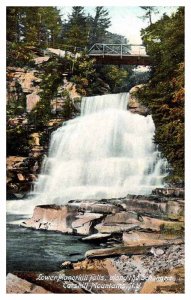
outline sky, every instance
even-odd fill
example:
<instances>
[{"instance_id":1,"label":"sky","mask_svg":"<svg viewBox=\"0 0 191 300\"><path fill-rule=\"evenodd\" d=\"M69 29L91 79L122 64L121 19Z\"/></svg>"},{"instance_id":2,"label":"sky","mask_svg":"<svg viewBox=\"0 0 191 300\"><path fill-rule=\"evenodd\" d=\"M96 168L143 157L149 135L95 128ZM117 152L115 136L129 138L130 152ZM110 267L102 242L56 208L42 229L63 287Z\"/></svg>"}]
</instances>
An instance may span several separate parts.
<instances>
[{"instance_id":1,"label":"sky","mask_svg":"<svg viewBox=\"0 0 191 300\"><path fill-rule=\"evenodd\" d=\"M143 21L140 17L145 13L140 7L136 6L135 7L131 6L118 6L120 7L114 6L104 6L108 11L111 18L111 22L112 24L108 30L113 33L121 34L126 37L131 44L142 44L140 33L141 28L144 28L148 26L148 20ZM177 10L177 6L161 6L157 8L160 13L153 16L153 21L157 21L165 13L170 15ZM71 13L72 7L66 6L68 7L59 7L64 19L67 19L67 15ZM91 6L86 6L84 10L94 16L95 7Z\"/></svg>"}]
</instances>

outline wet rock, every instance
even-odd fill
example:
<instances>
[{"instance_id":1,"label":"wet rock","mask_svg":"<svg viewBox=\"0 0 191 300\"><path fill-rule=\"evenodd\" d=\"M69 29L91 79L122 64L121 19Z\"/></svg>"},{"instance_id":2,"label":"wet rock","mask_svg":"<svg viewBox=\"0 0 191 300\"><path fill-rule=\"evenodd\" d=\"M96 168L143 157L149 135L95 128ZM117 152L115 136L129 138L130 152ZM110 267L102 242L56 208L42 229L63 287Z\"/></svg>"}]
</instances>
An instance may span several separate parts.
<instances>
[{"instance_id":1,"label":"wet rock","mask_svg":"<svg viewBox=\"0 0 191 300\"><path fill-rule=\"evenodd\" d=\"M129 111L131 111L133 113L137 113L141 115L146 116L149 114L149 109L147 108L139 102L135 94L143 85L137 85L130 89L129 94L128 107Z\"/></svg>"},{"instance_id":2,"label":"wet rock","mask_svg":"<svg viewBox=\"0 0 191 300\"><path fill-rule=\"evenodd\" d=\"M63 269L73 269L73 265L71 261L66 261L62 263L61 266Z\"/></svg>"},{"instance_id":3,"label":"wet rock","mask_svg":"<svg viewBox=\"0 0 191 300\"><path fill-rule=\"evenodd\" d=\"M26 178L22 175L24 174L18 173L17 176L19 181L24 181L25 179Z\"/></svg>"},{"instance_id":4,"label":"wet rock","mask_svg":"<svg viewBox=\"0 0 191 300\"><path fill-rule=\"evenodd\" d=\"M30 135L30 144L33 146L40 146L40 134L37 132L33 133Z\"/></svg>"},{"instance_id":5,"label":"wet rock","mask_svg":"<svg viewBox=\"0 0 191 300\"><path fill-rule=\"evenodd\" d=\"M184 198L184 189L182 188L155 188L157 189L153 190L152 194L162 196L171 197L175 197Z\"/></svg>"},{"instance_id":6,"label":"wet rock","mask_svg":"<svg viewBox=\"0 0 191 300\"><path fill-rule=\"evenodd\" d=\"M83 241L86 241L91 242L89 241L96 242L101 242L108 239L110 236L111 238L111 234L107 234L98 233L82 238Z\"/></svg>"},{"instance_id":7,"label":"wet rock","mask_svg":"<svg viewBox=\"0 0 191 300\"><path fill-rule=\"evenodd\" d=\"M24 162L27 158L28 157L14 156L8 156L6 161L7 169L7 170L20 169L24 166Z\"/></svg>"},{"instance_id":8,"label":"wet rock","mask_svg":"<svg viewBox=\"0 0 191 300\"><path fill-rule=\"evenodd\" d=\"M74 200L76 201L69 201L67 205L77 210L82 212L87 211L92 213L96 213L107 214L113 213L113 214L118 212L122 209L112 204L111 204L108 200L106 204L93 200L78 201Z\"/></svg>"}]
</instances>

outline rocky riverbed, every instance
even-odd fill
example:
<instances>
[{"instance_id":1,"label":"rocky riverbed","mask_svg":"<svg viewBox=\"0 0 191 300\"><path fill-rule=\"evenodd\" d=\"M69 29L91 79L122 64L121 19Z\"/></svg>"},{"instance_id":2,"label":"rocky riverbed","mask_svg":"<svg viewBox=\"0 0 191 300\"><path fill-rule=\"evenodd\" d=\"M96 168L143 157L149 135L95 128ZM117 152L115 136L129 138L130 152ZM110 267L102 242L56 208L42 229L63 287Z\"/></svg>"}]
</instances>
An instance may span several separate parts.
<instances>
[{"instance_id":1,"label":"rocky riverbed","mask_svg":"<svg viewBox=\"0 0 191 300\"><path fill-rule=\"evenodd\" d=\"M21 226L38 230L55 231L66 234L78 235L84 243L92 243L92 249L85 252L83 260L77 262L65 261L61 266L63 270L48 273L30 272L9 273L7 277L7 293L20 292L19 286L23 285L23 280L41 287L48 293L72 293L76 292L83 293L156 293L160 292L179 293L184 292L184 198L184 189L167 188L169 189L157 189L149 196L141 196L129 195L125 198L105 200L69 201L67 205L62 206L52 205L36 206L32 217L22 222ZM95 242L99 249L94 249Z\"/></svg>"}]
</instances>

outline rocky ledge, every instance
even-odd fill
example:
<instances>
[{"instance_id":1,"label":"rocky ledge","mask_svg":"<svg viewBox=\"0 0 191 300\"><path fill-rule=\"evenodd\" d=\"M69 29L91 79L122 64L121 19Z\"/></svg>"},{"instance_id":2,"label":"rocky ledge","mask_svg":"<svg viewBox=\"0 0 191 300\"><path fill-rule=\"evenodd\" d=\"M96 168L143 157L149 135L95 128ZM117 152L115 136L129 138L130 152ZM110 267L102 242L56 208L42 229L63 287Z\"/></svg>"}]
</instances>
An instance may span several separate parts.
<instances>
[{"instance_id":1,"label":"rocky ledge","mask_svg":"<svg viewBox=\"0 0 191 300\"><path fill-rule=\"evenodd\" d=\"M84 255L84 260L73 263L69 261L63 262L60 271L48 274L44 280L43 274L31 273L13 274L19 278L34 284L35 290L40 288L45 289L45 293L49 292L54 293L148 293L184 293L184 287L184 193L183 189L156 189L150 196L141 196L129 195L125 198L95 201L95 200L78 201L78 200L69 201L67 205L60 206L56 205L43 205L35 207L33 215L30 219L24 221L20 226L41 230L51 230L69 234L79 235L84 242L90 242L98 244L100 248L87 251ZM13 278L8 275L8 291L11 292Z\"/></svg>"},{"instance_id":2,"label":"rocky ledge","mask_svg":"<svg viewBox=\"0 0 191 300\"><path fill-rule=\"evenodd\" d=\"M131 239L132 240L140 239L147 240L149 233L164 234L160 238L161 240L171 239L173 235L183 234L184 225L183 221L184 215L184 206L183 193L182 189L156 189L151 196L142 196L128 195L124 198L105 200L85 200L87 201L73 200L69 201L67 205L44 205L36 206L32 217L22 222L21 226L32 228L39 230L48 230L59 231L63 233L74 234L85 236L89 236L87 240L91 240L90 235L94 235L91 239L95 239L95 234L99 234L96 239L106 238L110 240L112 236L117 236L120 241L126 242ZM139 233L138 235L131 233L133 232ZM156 240L152 234L152 240ZM159 241L159 235L157 239Z\"/></svg>"}]
</instances>

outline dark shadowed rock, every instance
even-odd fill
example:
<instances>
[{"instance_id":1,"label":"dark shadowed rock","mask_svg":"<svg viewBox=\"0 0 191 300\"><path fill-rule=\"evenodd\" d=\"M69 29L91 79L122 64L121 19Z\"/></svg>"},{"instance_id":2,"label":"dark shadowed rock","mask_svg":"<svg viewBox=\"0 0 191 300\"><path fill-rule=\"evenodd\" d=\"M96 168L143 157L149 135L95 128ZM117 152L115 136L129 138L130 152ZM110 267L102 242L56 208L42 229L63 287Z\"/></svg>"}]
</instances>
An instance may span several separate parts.
<instances>
[{"instance_id":1,"label":"dark shadowed rock","mask_svg":"<svg viewBox=\"0 0 191 300\"><path fill-rule=\"evenodd\" d=\"M177 197L184 198L184 189L182 188L157 188L151 192L155 195L170 197Z\"/></svg>"}]
</instances>

